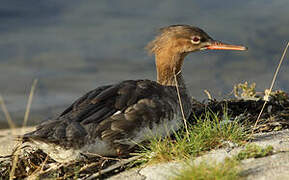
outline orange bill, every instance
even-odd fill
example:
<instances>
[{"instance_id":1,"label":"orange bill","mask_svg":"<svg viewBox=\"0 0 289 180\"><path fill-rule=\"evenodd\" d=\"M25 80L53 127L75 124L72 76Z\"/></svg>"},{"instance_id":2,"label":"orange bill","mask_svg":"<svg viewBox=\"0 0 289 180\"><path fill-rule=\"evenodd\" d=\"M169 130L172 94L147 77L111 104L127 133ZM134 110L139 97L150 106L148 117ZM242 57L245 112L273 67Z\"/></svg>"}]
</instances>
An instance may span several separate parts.
<instances>
[{"instance_id":1,"label":"orange bill","mask_svg":"<svg viewBox=\"0 0 289 180\"><path fill-rule=\"evenodd\" d=\"M244 46L235 45L227 44L221 42L215 41L213 41L210 45L206 46L206 49L213 50L241 50L239 51L247 50L248 48Z\"/></svg>"}]
</instances>

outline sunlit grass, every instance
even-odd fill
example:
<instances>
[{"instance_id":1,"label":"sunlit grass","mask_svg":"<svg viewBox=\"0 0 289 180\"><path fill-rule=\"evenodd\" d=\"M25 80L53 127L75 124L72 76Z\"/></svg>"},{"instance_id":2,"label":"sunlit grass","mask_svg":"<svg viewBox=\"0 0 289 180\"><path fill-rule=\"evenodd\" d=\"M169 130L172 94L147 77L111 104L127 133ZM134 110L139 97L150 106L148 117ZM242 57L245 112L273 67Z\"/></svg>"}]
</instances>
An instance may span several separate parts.
<instances>
[{"instance_id":1,"label":"sunlit grass","mask_svg":"<svg viewBox=\"0 0 289 180\"><path fill-rule=\"evenodd\" d=\"M227 158L224 162L220 163L211 163L209 164L205 162L201 162L201 163L197 165L191 164L190 163L185 166L183 170L179 171L172 179L177 180L230 180L241 179L240 172L239 162L238 161L233 159Z\"/></svg>"},{"instance_id":2,"label":"sunlit grass","mask_svg":"<svg viewBox=\"0 0 289 180\"><path fill-rule=\"evenodd\" d=\"M241 173L242 171L240 164L242 160L250 158L258 158L267 156L272 155L273 151L273 147L271 146L262 147L255 144L247 144L240 152L231 158L226 158L223 162L219 163L204 161L198 164L190 162L185 164L183 169L177 172L175 176L171 179L178 180L229 180L242 179Z\"/></svg>"},{"instance_id":3,"label":"sunlit grass","mask_svg":"<svg viewBox=\"0 0 289 180\"><path fill-rule=\"evenodd\" d=\"M167 137L163 139L156 137L150 140L150 142L145 146L141 146L141 149L139 153L144 157L140 160L143 162L163 162L186 159L192 157L201 155L205 152L215 149L220 148L224 146L224 142L231 142L237 144L243 144L247 140L248 136L243 127L243 125L236 121L230 121L230 117L225 112L222 118L219 118L219 116L213 112L207 111L207 113L200 117L195 117L197 122L195 125L188 125L188 137L184 128L177 132L171 137Z\"/></svg>"},{"instance_id":4,"label":"sunlit grass","mask_svg":"<svg viewBox=\"0 0 289 180\"><path fill-rule=\"evenodd\" d=\"M259 158L268 156L273 154L273 146L269 146L271 145L264 147L264 148L255 144L247 144L244 149L239 152L234 158L237 160L242 160L250 158Z\"/></svg>"}]
</instances>

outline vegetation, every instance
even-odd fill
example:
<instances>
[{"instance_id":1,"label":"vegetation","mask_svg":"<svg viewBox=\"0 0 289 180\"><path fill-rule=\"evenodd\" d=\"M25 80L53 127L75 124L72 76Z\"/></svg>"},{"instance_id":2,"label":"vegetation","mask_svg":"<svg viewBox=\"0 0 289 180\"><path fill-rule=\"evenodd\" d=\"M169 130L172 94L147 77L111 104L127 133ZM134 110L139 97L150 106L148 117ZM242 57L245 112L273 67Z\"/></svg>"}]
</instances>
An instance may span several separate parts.
<instances>
[{"instance_id":1,"label":"vegetation","mask_svg":"<svg viewBox=\"0 0 289 180\"><path fill-rule=\"evenodd\" d=\"M231 121L229 116L225 112L221 119L217 114L207 110L207 113L200 117L195 117L197 122L195 125L189 125L188 130L188 137L184 129L180 131L175 133L174 137L168 137L164 139L157 137L153 138L146 146L141 146L141 151L138 153L144 157L140 160L143 162L160 162L176 160L185 159L189 158L193 156L197 156L202 154L210 150L222 147L226 145L224 142L231 142L235 144L243 144L247 139L247 134L244 130L243 125L236 121Z\"/></svg>"},{"instance_id":2,"label":"vegetation","mask_svg":"<svg viewBox=\"0 0 289 180\"><path fill-rule=\"evenodd\" d=\"M236 160L242 160L250 158L258 158L268 156L273 154L273 147L269 145L264 148L261 147L255 144L247 144L244 149L239 152L235 157Z\"/></svg>"},{"instance_id":3,"label":"vegetation","mask_svg":"<svg viewBox=\"0 0 289 180\"><path fill-rule=\"evenodd\" d=\"M208 163L204 161L199 164L187 163L185 166L184 170L182 170L175 175L174 179L177 180L192 180L190 179L199 180L205 180L203 179L210 180L228 180L241 179L242 177L240 173L242 169L241 169L239 165L241 160L247 159L250 158L258 158L267 156L272 155L273 151L273 147L271 146L267 146L263 148L255 144L248 144L239 153L232 158L226 158L224 162L220 163L216 163L208 162Z\"/></svg>"},{"instance_id":4,"label":"vegetation","mask_svg":"<svg viewBox=\"0 0 289 180\"><path fill-rule=\"evenodd\" d=\"M178 160L186 160L203 154L213 149L221 148L230 145L244 145L248 139L251 130L254 129L254 132L265 132L285 129L289 128L288 114L289 98L288 94L282 91L272 91L270 95L269 101L267 102L266 109L262 114L256 128L252 128L252 124L255 123L257 117L265 101L252 93L253 98L222 100L220 101L212 100L206 103L194 102L193 109L194 114L188 119L188 137L185 129L181 129L172 136L162 139L158 137L153 138L146 144L141 145L137 153L141 158L138 157L128 162L141 163L154 163ZM97 157L80 162L74 162L70 164L57 164L43 152L38 150L29 152L24 149L24 153L19 153L19 158L9 157L0 157L0 178L7 179L10 177L23 178L29 177L48 178L46 177L63 179L68 178L87 178L91 176L101 178L110 176L124 169L129 166L122 164L126 159L122 160L102 157ZM198 165L190 165L178 174L176 178L183 179L187 178L199 179L197 177L208 179L215 177L214 179L238 179L240 170L237 165L237 162L243 159L254 157L254 158L266 156L272 154L272 147L261 148L251 145L247 145L238 155L227 162L215 164L202 163ZM249 89L247 94L254 91L253 86L247 86ZM232 167L232 169L224 171L225 167ZM11 173L14 168L14 173Z\"/></svg>"},{"instance_id":5,"label":"vegetation","mask_svg":"<svg viewBox=\"0 0 289 180\"><path fill-rule=\"evenodd\" d=\"M220 163L211 163L209 164L205 162L201 162L199 165L188 164L186 168L177 173L175 177L172 179L177 180L231 180L240 179L241 177L239 173L240 172L239 163L238 161L233 159L227 158L224 162Z\"/></svg>"},{"instance_id":6,"label":"vegetation","mask_svg":"<svg viewBox=\"0 0 289 180\"><path fill-rule=\"evenodd\" d=\"M240 83L234 86L234 94L236 98L246 99L250 99L251 97L251 99L256 98L256 83L252 83L250 86L247 81L243 83Z\"/></svg>"}]
</instances>

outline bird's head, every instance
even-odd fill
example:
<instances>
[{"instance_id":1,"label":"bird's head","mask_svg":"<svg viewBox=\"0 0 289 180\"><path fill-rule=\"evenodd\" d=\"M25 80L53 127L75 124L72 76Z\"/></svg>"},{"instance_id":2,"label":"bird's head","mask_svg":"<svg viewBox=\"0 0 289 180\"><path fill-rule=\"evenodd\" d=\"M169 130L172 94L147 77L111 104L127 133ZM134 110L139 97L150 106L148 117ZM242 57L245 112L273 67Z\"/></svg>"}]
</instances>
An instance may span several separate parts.
<instances>
[{"instance_id":1,"label":"bird's head","mask_svg":"<svg viewBox=\"0 0 289 180\"><path fill-rule=\"evenodd\" d=\"M151 54L155 54L156 58L155 59L156 61L158 80L159 83L165 85L175 85L174 75L180 74L185 56L191 52L202 50L216 49L217 50L246 50L247 48L243 46L232 45L219 42L214 40L206 33L202 29L195 27L187 25L173 25L161 29L159 35L153 41L148 44L147 48Z\"/></svg>"},{"instance_id":2,"label":"bird's head","mask_svg":"<svg viewBox=\"0 0 289 180\"><path fill-rule=\"evenodd\" d=\"M200 28L187 25L172 25L167 27L160 29L160 34L153 41L149 43L147 47L149 51L153 54L157 54L161 52L166 52L170 51L173 53L181 54L185 55L191 52L202 50L216 49L217 50L246 50L247 48L243 46L239 46L235 45L227 44L214 40L205 32Z\"/></svg>"}]
</instances>

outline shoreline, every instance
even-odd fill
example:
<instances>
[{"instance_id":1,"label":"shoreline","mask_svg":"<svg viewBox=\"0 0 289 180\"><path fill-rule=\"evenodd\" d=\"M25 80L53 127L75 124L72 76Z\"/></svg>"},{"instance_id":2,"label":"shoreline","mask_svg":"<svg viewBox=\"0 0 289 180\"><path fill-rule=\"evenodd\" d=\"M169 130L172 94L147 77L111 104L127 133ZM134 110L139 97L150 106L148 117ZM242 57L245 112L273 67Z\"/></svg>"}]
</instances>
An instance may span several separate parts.
<instances>
[{"instance_id":1,"label":"shoreline","mask_svg":"<svg viewBox=\"0 0 289 180\"><path fill-rule=\"evenodd\" d=\"M17 142L16 140L15 142L15 136L18 135L25 134L23 133L29 132L35 129L35 126L30 126L22 128L6 129L0 129L0 156L4 156L11 155L12 152Z\"/></svg>"}]
</instances>

